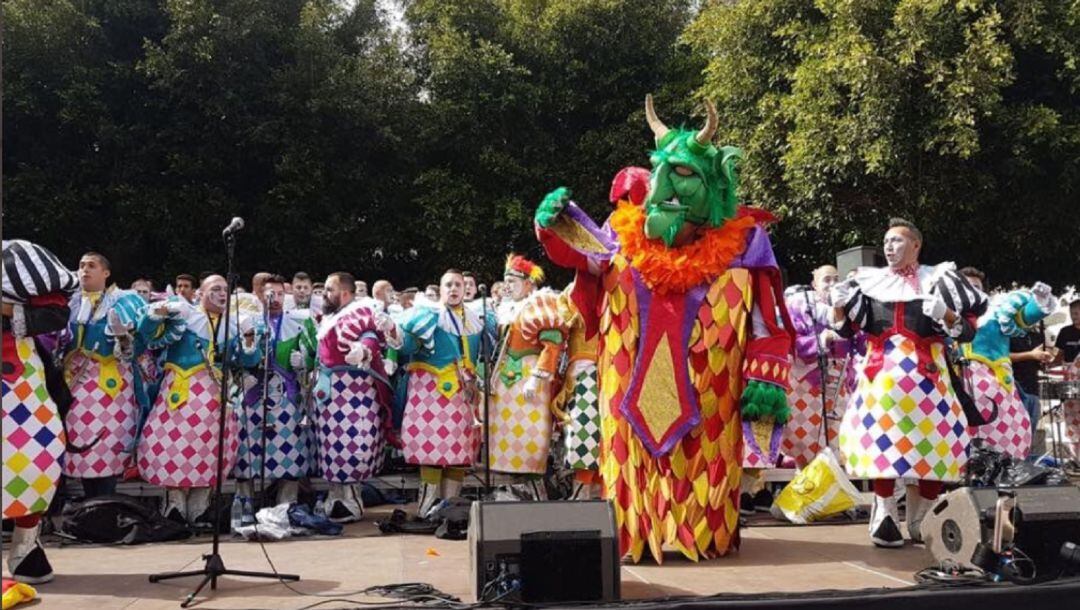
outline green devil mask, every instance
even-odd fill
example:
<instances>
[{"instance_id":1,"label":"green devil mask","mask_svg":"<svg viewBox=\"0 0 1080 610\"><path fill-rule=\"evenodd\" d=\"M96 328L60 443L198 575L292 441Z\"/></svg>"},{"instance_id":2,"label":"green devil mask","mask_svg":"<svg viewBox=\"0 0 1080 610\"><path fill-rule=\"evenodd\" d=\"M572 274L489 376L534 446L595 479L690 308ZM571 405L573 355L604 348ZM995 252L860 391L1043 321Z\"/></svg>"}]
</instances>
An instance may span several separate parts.
<instances>
[{"instance_id":1,"label":"green devil mask","mask_svg":"<svg viewBox=\"0 0 1080 610\"><path fill-rule=\"evenodd\" d=\"M718 227L735 215L738 178L736 165L743 155L736 147L715 147L711 141L718 125L717 112L712 103L706 101L707 120L705 126L697 132L669 128L656 116L651 93L645 100L646 119L654 134L657 148L649 157L652 166L649 193L645 201L646 220L644 232L649 239L660 239L671 248L685 224Z\"/></svg>"}]
</instances>

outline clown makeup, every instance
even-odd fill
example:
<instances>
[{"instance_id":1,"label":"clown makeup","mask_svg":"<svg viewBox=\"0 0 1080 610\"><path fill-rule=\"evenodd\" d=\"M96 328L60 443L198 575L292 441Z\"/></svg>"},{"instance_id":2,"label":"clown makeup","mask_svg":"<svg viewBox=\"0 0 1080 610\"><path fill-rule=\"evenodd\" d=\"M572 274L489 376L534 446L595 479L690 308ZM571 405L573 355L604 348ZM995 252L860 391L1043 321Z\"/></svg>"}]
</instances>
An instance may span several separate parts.
<instances>
[{"instance_id":1,"label":"clown makeup","mask_svg":"<svg viewBox=\"0 0 1080 610\"><path fill-rule=\"evenodd\" d=\"M917 262L920 244L906 227L898 226L888 230L884 239L883 249L886 260L890 268L895 270L908 267Z\"/></svg>"},{"instance_id":2,"label":"clown makeup","mask_svg":"<svg viewBox=\"0 0 1080 610\"><path fill-rule=\"evenodd\" d=\"M510 299L514 301L521 301L528 295L531 290L532 283L522 278L515 275L507 274L504 278L504 294Z\"/></svg>"},{"instance_id":3,"label":"clown makeup","mask_svg":"<svg viewBox=\"0 0 1080 610\"><path fill-rule=\"evenodd\" d=\"M202 305L205 310L211 313L219 314L224 311L227 294L227 285L225 279L220 276L214 275L206 278L200 288Z\"/></svg>"}]
</instances>

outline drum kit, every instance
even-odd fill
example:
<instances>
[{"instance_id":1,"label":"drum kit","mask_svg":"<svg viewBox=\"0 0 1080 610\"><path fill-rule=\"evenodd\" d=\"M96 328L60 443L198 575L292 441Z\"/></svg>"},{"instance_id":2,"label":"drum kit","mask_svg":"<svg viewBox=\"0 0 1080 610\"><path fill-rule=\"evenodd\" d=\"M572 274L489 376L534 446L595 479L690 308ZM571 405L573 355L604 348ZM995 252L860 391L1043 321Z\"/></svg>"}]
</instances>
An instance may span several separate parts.
<instances>
[{"instance_id":1,"label":"drum kit","mask_svg":"<svg viewBox=\"0 0 1080 610\"><path fill-rule=\"evenodd\" d=\"M1067 426L1065 414L1066 404L1073 401L1080 401L1080 380L1074 379L1058 379L1040 376L1039 386L1040 402L1044 404L1049 403L1049 409L1045 411L1049 416L1051 441L1053 446L1041 459L1052 456L1056 463L1063 466L1068 464L1067 471L1078 471L1077 463L1080 456L1071 456L1066 448L1064 427Z\"/></svg>"}]
</instances>

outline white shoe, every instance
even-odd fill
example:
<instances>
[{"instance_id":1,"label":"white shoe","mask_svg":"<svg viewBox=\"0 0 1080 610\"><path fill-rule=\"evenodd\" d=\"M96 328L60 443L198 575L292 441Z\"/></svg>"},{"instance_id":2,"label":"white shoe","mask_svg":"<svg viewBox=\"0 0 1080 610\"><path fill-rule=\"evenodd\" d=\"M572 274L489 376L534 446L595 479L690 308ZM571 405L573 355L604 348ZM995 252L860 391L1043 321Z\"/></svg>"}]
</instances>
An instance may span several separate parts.
<instances>
[{"instance_id":1,"label":"white shoe","mask_svg":"<svg viewBox=\"0 0 1080 610\"><path fill-rule=\"evenodd\" d=\"M295 480L280 480L278 483L277 498L276 505L286 504L295 504L298 500L299 482Z\"/></svg>"},{"instance_id":2,"label":"white shoe","mask_svg":"<svg viewBox=\"0 0 1080 610\"><path fill-rule=\"evenodd\" d=\"M872 542L877 546L887 548L898 548L904 545L903 536L899 528L899 521L896 497L888 498L883 498L875 494L870 518L869 531Z\"/></svg>"},{"instance_id":3,"label":"white shoe","mask_svg":"<svg viewBox=\"0 0 1080 610\"><path fill-rule=\"evenodd\" d=\"M417 517L421 519L426 519L431 514L441 501L443 496L440 491L441 485L446 481L445 477L440 484L426 483L421 483L419 491L417 509Z\"/></svg>"},{"instance_id":4,"label":"white shoe","mask_svg":"<svg viewBox=\"0 0 1080 610\"><path fill-rule=\"evenodd\" d=\"M168 519L184 524L188 524L187 505L187 490L180 488L166 488L166 500L163 509L162 514Z\"/></svg>"},{"instance_id":5,"label":"white shoe","mask_svg":"<svg viewBox=\"0 0 1080 610\"><path fill-rule=\"evenodd\" d=\"M908 486L906 493L906 518L909 538L913 543L920 544L923 542L921 530L921 524L930 507L936 502L934 500L923 498L919 492L918 486Z\"/></svg>"},{"instance_id":6,"label":"white shoe","mask_svg":"<svg viewBox=\"0 0 1080 610\"><path fill-rule=\"evenodd\" d=\"M8 565L13 579L18 582L28 584L40 584L52 581L54 576L52 568L48 561L44 550L39 541L40 524L30 528L24 528L16 526L13 531L8 556Z\"/></svg>"},{"instance_id":7,"label":"white shoe","mask_svg":"<svg viewBox=\"0 0 1080 610\"><path fill-rule=\"evenodd\" d=\"M324 506L325 515L332 521L338 523L349 523L358 521L363 518L363 506L352 486L348 484L330 483Z\"/></svg>"}]
</instances>

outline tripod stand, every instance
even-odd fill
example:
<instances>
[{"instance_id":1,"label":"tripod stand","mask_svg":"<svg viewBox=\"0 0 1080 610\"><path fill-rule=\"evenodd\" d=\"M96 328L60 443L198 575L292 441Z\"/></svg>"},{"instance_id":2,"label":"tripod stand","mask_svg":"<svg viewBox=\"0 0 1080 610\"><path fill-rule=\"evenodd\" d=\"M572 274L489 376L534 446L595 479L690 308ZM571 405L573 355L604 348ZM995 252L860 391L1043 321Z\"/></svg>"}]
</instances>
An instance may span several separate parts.
<instances>
[{"instance_id":1,"label":"tripod stand","mask_svg":"<svg viewBox=\"0 0 1080 610\"><path fill-rule=\"evenodd\" d=\"M216 521L222 505L222 493L226 428L225 419L228 415L228 405L230 338L230 317L232 296L236 281L233 269L236 240L235 232L243 227L243 221L237 218L223 234L227 255L227 285L225 307L223 315L224 331L221 359L222 375L220 394L218 433L216 452L216 475L213 505L214 524L211 553L203 555L205 566L199 570L151 574L148 581L155 583L167 580L202 575L201 583L181 603L182 608L188 608L208 583L212 590L216 590L217 581L220 576L240 576L272 579L282 581L299 581L298 575L235 570L227 569L219 552L220 540L220 529ZM211 349L216 349L216 336L211 339Z\"/></svg>"}]
</instances>

